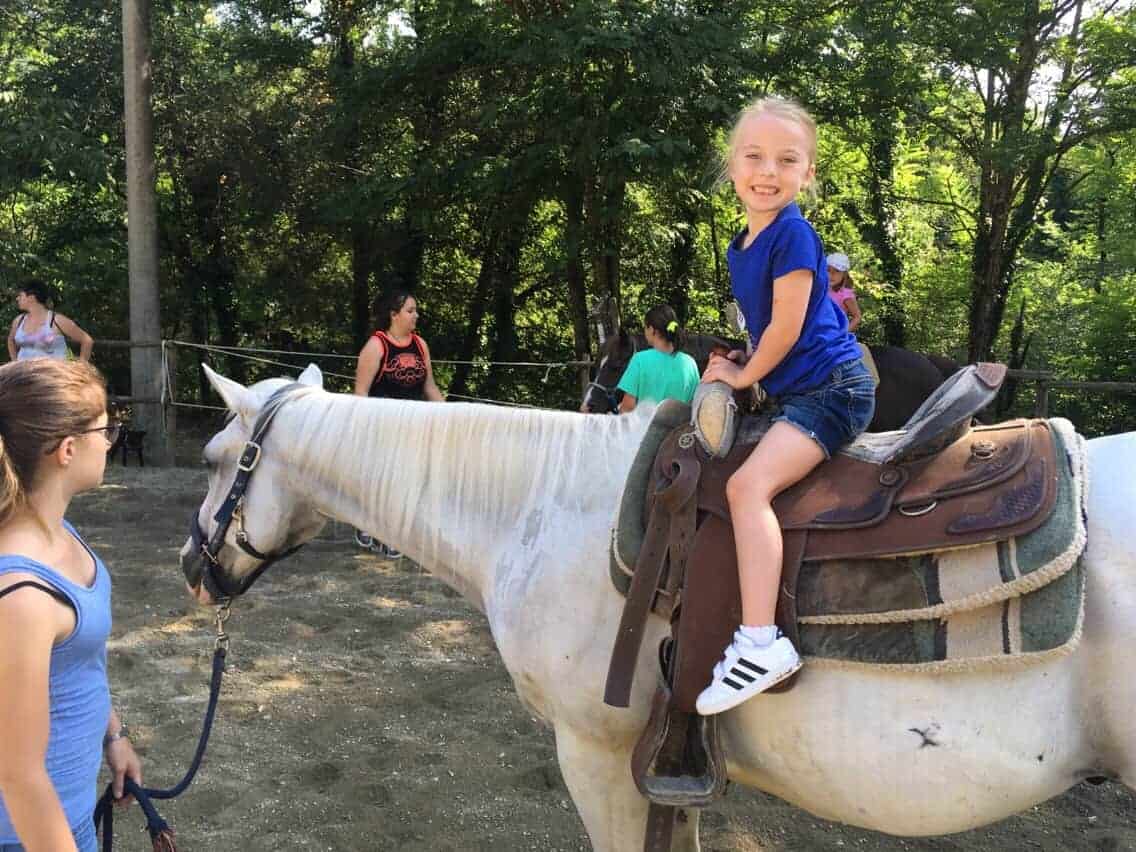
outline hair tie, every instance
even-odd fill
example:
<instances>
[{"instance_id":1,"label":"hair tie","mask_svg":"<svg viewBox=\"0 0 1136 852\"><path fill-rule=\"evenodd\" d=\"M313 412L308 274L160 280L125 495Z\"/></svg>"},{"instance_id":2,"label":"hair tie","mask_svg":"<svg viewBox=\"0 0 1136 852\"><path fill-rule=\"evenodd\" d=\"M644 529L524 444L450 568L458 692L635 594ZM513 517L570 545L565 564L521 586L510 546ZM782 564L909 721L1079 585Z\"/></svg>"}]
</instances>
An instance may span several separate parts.
<instances>
[{"instance_id":1,"label":"hair tie","mask_svg":"<svg viewBox=\"0 0 1136 852\"><path fill-rule=\"evenodd\" d=\"M673 333L678 329L678 325L677 321L673 320L668 323L666 327L666 331Z\"/></svg>"}]
</instances>

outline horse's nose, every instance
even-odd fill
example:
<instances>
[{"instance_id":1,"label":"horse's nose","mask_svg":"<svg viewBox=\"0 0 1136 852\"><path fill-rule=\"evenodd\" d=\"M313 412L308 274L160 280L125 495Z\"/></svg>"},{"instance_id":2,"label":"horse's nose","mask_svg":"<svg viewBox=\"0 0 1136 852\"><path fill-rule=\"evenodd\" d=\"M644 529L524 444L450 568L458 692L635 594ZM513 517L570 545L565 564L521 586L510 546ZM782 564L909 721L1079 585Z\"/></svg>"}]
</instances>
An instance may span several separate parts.
<instances>
[{"instance_id":1,"label":"horse's nose","mask_svg":"<svg viewBox=\"0 0 1136 852\"><path fill-rule=\"evenodd\" d=\"M189 537L179 553L179 563L187 585L191 589L201 587L202 574L201 557L197 550L193 539Z\"/></svg>"}]
</instances>

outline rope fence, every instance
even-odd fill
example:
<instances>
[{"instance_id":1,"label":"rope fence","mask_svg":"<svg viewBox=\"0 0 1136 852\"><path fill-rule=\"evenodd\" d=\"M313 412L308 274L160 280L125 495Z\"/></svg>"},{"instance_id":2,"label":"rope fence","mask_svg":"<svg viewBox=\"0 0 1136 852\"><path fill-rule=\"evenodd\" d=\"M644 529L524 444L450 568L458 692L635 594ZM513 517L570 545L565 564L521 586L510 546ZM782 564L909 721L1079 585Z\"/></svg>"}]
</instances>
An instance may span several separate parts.
<instances>
[{"instance_id":1,"label":"rope fence","mask_svg":"<svg viewBox=\"0 0 1136 852\"><path fill-rule=\"evenodd\" d=\"M176 347L229 357L235 357L252 363L281 367L288 370L302 369L302 365L265 356L286 356L303 359L328 359L357 363L358 356L338 353L285 350L253 347L241 347L199 343L181 340L164 340L157 344L147 343L142 345L160 345L163 353L163 385L162 404L186 408L224 411L224 407L179 400L176 395L172 376L174 371L170 366L171 350ZM543 369L545 373L540 383L547 384L553 369L574 369L591 368L594 362L577 360L551 362L432 359L433 364L439 366L469 366L481 369L489 369L493 367ZM479 396L447 392L447 398L465 401L530 409L541 409L546 407L522 402L495 399ZM354 375L324 369L322 374L350 383L354 383ZM108 345L114 347L130 346L130 341L104 341ZM121 404L143 400L115 396L114 401Z\"/></svg>"},{"instance_id":2,"label":"rope fence","mask_svg":"<svg viewBox=\"0 0 1136 852\"><path fill-rule=\"evenodd\" d=\"M244 347L199 343L177 339L156 341L98 340L99 348L126 349L145 347L161 347L164 376L161 400L129 396L112 396L111 400L120 405L160 402L164 406L201 410L224 411L224 407L179 399L175 391L174 372L170 362L176 360L176 349L185 349L215 355L237 358L256 364L292 370L302 369L304 365L280 359L285 356L295 359L326 359L353 364L359 356L330 352L299 351L257 347ZM1136 382L1072 380L1060 378L1051 371L1012 369L1006 375L1034 389L1034 415L1040 417L1049 415L1051 391L1074 391L1096 393L1136 394ZM433 359L436 366L453 367L465 366L480 369L503 368L540 369L545 371L540 383L547 384L553 370L592 368L595 362L584 360L568 360L551 362ZM540 409L544 406L523 402L496 399L470 394L447 393L448 399L529 409ZM325 369L323 375L353 384L354 375Z\"/></svg>"}]
</instances>

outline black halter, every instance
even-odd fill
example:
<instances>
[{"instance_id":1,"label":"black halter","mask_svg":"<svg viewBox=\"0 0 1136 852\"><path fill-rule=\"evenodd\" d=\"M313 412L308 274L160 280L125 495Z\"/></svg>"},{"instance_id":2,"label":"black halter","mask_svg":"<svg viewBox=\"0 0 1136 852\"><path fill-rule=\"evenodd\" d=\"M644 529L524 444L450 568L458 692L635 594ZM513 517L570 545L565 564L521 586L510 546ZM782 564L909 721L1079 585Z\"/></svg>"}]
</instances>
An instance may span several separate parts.
<instances>
[{"instance_id":1,"label":"black halter","mask_svg":"<svg viewBox=\"0 0 1136 852\"><path fill-rule=\"evenodd\" d=\"M251 477L261 458L263 440L276 415L292 391L304 386L299 383L290 383L273 393L259 413L238 462L238 471L226 497L214 517L217 526L208 541L198 519L199 513L194 511L191 522L190 538L201 555L200 582L216 602L229 600L244 593L264 571L277 561L298 551L302 544L277 553L264 554L251 545L244 529L241 508ZM229 528L235 517L238 524L236 543L244 552L261 562L242 582L230 580L218 559ZM187 576L193 586L193 578Z\"/></svg>"}]
</instances>

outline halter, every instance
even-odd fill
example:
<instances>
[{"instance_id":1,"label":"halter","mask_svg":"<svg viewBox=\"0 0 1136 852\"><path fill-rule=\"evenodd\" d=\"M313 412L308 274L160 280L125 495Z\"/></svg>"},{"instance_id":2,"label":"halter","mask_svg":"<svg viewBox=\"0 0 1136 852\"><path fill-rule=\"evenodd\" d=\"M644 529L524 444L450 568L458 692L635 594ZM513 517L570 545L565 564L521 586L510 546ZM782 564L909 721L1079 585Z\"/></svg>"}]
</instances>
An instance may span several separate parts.
<instances>
[{"instance_id":1,"label":"halter","mask_svg":"<svg viewBox=\"0 0 1136 852\"><path fill-rule=\"evenodd\" d=\"M249 541L244 525L242 505L251 477L261 458L263 440L276 415L291 392L305 386L299 383L290 383L272 394L260 411L238 461L238 471L226 497L214 517L217 525L212 536L207 539L198 519L199 512L193 512L189 537L201 555L200 582L216 602L228 601L246 592L260 575L277 561L297 552L304 545L297 545L280 552L265 554L256 549ZM236 544L245 553L260 561L259 565L240 582L230 580L218 559L228 531L234 519L237 523Z\"/></svg>"},{"instance_id":2,"label":"halter","mask_svg":"<svg viewBox=\"0 0 1136 852\"><path fill-rule=\"evenodd\" d=\"M606 386L592 379L586 386L582 404L587 405L594 391L602 392L608 404L608 414L619 414L619 401L616 396L618 385ZM632 348L632 357L640 351L640 349L636 335L628 335ZM599 371L597 367L597 379Z\"/></svg>"}]
</instances>

